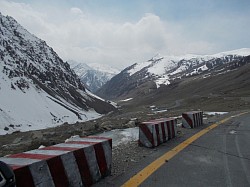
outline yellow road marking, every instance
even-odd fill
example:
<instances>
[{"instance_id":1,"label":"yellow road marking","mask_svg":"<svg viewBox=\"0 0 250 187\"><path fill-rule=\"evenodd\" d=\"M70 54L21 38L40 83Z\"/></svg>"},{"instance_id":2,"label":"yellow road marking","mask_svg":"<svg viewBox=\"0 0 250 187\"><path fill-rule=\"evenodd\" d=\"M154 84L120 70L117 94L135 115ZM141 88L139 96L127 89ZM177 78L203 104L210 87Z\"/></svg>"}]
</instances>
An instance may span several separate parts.
<instances>
[{"instance_id":1,"label":"yellow road marking","mask_svg":"<svg viewBox=\"0 0 250 187\"><path fill-rule=\"evenodd\" d=\"M249 112L245 112L234 116L226 118L214 124L213 124L197 133L180 144L157 159L131 178L125 183L121 186L124 187L133 187L138 186L145 180L153 173L165 163L172 158L181 151L193 142L211 130L215 128L219 125L226 122L227 121L233 117L237 117L247 113Z\"/></svg>"}]
</instances>

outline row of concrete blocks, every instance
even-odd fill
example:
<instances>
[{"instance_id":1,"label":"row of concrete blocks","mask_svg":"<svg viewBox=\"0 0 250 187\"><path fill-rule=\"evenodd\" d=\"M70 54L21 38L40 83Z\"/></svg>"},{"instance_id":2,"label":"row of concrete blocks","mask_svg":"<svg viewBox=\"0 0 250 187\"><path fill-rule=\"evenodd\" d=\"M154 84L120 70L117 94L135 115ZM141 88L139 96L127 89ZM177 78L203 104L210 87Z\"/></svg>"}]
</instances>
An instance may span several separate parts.
<instances>
[{"instance_id":1,"label":"row of concrete blocks","mask_svg":"<svg viewBox=\"0 0 250 187\"><path fill-rule=\"evenodd\" d=\"M162 119L157 119L146 122L142 122L139 126L139 145L142 146L153 148L175 137L176 136L177 126L177 119L173 118L160 118ZM203 124L203 112L201 111L193 111L191 112L187 112L182 114L182 127L187 128L194 128L199 126Z\"/></svg>"},{"instance_id":2,"label":"row of concrete blocks","mask_svg":"<svg viewBox=\"0 0 250 187\"><path fill-rule=\"evenodd\" d=\"M29 151L22 153L5 156L0 158L0 160L11 166L14 172L16 180L16 187L65 187L71 187L90 186L106 176L111 174L112 154L112 139L99 137L88 136L84 138L76 138L71 141L39 149Z\"/></svg>"},{"instance_id":3,"label":"row of concrete blocks","mask_svg":"<svg viewBox=\"0 0 250 187\"><path fill-rule=\"evenodd\" d=\"M29 151L22 153L10 155L0 158L0 160L11 166L14 172L16 179L16 187L41 187L46 186L50 187L57 186L61 187L68 186L76 187L81 186L90 186L111 173L112 155L112 139L106 138L89 136L84 138L75 138L74 140L64 143ZM144 122L139 125L139 144L148 147L155 147L175 137L176 133L177 120L173 118L163 118L157 119L148 122ZM183 127L193 128L202 124L202 112L190 112L186 113L183 113Z\"/></svg>"}]
</instances>

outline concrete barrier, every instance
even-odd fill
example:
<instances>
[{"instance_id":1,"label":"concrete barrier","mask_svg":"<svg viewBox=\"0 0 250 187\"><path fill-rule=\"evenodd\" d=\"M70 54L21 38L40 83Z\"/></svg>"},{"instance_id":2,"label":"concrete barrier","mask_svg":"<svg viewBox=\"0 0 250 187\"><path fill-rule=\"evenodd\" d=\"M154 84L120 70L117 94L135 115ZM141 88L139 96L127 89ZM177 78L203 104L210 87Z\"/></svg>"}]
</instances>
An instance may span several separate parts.
<instances>
[{"instance_id":1,"label":"concrete barrier","mask_svg":"<svg viewBox=\"0 0 250 187\"><path fill-rule=\"evenodd\" d=\"M139 145L151 148L158 146L163 143L175 137L176 135L176 130L177 120L173 118L160 118L162 119L157 119L150 121L146 122L142 122L139 126Z\"/></svg>"},{"instance_id":2,"label":"concrete barrier","mask_svg":"<svg viewBox=\"0 0 250 187\"><path fill-rule=\"evenodd\" d=\"M201 111L192 111L190 112L186 112L182 114L182 127L187 128L194 128L202 125L203 123L203 112Z\"/></svg>"},{"instance_id":3,"label":"concrete barrier","mask_svg":"<svg viewBox=\"0 0 250 187\"><path fill-rule=\"evenodd\" d=\"M89 186L93 184L111 173L112 155L112 139L107 138L88 136L90 137L76 138L71 141L39 149L29 151L22 153L10 155L0 158L0 160L11 166L14 172L16 179L16 187L42 187L46 186L53 187L66 187L70 186L74 187L85 186Z\"/></svg>"}]
</instances>

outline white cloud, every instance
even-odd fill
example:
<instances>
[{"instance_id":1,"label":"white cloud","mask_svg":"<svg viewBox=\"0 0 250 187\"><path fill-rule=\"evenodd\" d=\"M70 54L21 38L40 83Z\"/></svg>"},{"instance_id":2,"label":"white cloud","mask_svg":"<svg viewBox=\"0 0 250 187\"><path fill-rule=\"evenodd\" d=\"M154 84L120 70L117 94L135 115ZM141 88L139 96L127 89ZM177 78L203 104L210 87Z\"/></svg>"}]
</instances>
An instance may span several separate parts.
<instances>
[{"instance_id":1,"label":"white cloud","mask_svg":"<svg viewBox=\"0 0 250 187\"><path fill-rule=\"evenodd\" d=\"M185 38L182 31L182 26L167 22L160 19L157 15L149 13L145 15L136 22L116 23L95 18L90 15L85 15L81 9L76 7L71 8L66 11L58 12L62 14L61 21L57 21L53 20L53 12L40 11L36 10L27 4L21 3L15 3L4 0L0 0L0 11L5 15L7 14L14 17L22 25L31 32L44 40L65 60L72 59L80 62L93 63L105 63L117 67L125 68L133 63L148 59L157 53L166 54L196 53L209 52L213 51L214 46L208 42L204 41L191 41Z\"/></svg>"},{"instance_id":2,"label":"white cloud","mask_svg":"<svg viewBox=\"0 0 250 187\"><path fill-rule=\"evenodd\" d=\"M82 10L76 7L72 7L70 10L71 13L77 15L83 15L83 14Z\"/></svg>"}]
</instances>

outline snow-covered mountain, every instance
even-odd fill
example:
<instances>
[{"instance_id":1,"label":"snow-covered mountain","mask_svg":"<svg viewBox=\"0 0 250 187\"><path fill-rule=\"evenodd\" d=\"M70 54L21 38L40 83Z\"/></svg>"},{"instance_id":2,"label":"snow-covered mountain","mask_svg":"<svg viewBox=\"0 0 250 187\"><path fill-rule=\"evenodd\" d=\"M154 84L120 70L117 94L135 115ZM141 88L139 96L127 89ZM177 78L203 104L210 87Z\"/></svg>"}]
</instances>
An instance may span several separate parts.
<instances>
[{"instance_id":1,"label":"snow-covered mountain","mask_svg":"<svg viewBox=\"0 0 250 187\"><path fill-rule=\"evenodd\" d=\"M63 61L52 48L47 45L46 42L31 34L26 30L11 17L0 14L0 135L20 130L22 131L46 128L62 124L66 122L71 123L78 121L85 121L99 117L103 114L112 111L114 107L86 90L84 86L73 70L71 70L69 64Z\"/></svg>"},{"instance_id":2,"label":"snow-covered mountain","mask_svg":"<svg viewBox=\"0 0 250 187\"><path fill-rule=\"evenodd\" d=\"M250 49L246 48L237 50L224 52L212 55L193 55L189 54L184 56L162 56L158 54L146 62L136 63L126 68L113 78L97 92L98 95L107 98L107 99L125 96L127 94L132 90L138 89L145 86L148 90L156 89L163 85L167 85L171 84L174 80L197 75L203 75L203 78L219 74L220 73L225 73L240 66L245 64L244 57L249 56L250 54Z\"/></svg>"},{"instance_id":3,"label":"snow-covered mountain","mask_svg":"<svg viewBox=\"0 0 250 187\"><path fill-rule=\"evenodd\" d=\"M90 91L94 92L98 90L100 88L108 81L114 76L120 72L120 71L107 65L95 63L88 64L82 63L78 63L74 61L70 60L68 62L72 68L80 78L81 80Z\"/></svg>"}]
</instances>

